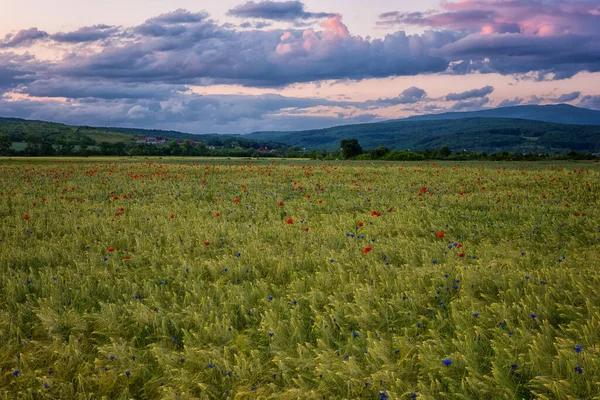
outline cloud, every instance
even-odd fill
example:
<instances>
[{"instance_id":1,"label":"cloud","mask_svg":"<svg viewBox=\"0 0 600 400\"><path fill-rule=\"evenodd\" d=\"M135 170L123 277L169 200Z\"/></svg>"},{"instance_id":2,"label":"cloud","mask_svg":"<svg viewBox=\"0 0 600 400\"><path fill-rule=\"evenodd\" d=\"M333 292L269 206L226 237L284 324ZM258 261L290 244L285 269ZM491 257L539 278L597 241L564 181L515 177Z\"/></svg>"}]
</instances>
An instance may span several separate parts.
<instances>
[{"instance_id":1,"label":"cloud","mask_svg":"<svg viewBox=\"0 0 600 400\"><path fill-rule=\"evenodd\" d=\"M324 99L298 98L275 95L250 96L246 95L216 95L206 96L191 94L177 94L167 100L162 101L154 99L89 99L61 101L50 99L24 99L9 101L0 97L0 107L3 111L3 116L52 121L78 125L134 127L180 130L195 133L246 133L259 130L291 130L314 129L343 124L365 122L377 119L376 115L361 113L351 114L344 117L330 116L299 115L298 109L308 109L321 106L346 106L348 103L332 102Z\"/></svg>"},{"instance_id":2,"label":"cloud","mask_svg":"<svg viewBox=\"0 0 600 400\"><path fill-rule=\"evenodd\" d=\"M442 1L440 10L425 12L407 12L393 11L380 14L378 24L383 27L412 26L461 32L465 35L439 49L434 49L432 55L441 57L452 62L450 72L467 74L472 72L510 74L538 72L538 79L567 79L581 71L600 72L600 45L597 38L600 33L600 8L597 1L587 0L569 1L541 0L461 0L456 2Z\"/></svg>"},{"instance_id":3,"label":"cloud","mask_svg":"<svg viewBox=\"0 0 600 400\"><path fill-rule=\"evenodd\" d=\"M483 72L485 73L496 72L504 75L533 72L537 72L539 79L565 79L585 70L592 72L600 71L600 43L595 36L569 35L548 37L544 36L527 36L519 34L493 34L487 35L476 34L467 36L432 50L431 55L454 61L471 60L469 64L463 66L461 73Z\"/></svg>"},{"instance_id":4,"label":"cloud","mask_svg":"<svg viewBox=\"0 0 600 400\"><path fill-rule=\"evenodd\" d=\"M598 110L600 110L600 95L587 95L582 98L579 104L579 106L586 108Z\"/></svg>"},{"instance_id":5,"label":"cloud","mask_svg":"<svg viewBox=\"0 0 600 400\"><path fill-rule=\"evenodd\" d=\"M35 71L42 71L46 66L36 60L32 55L19 55L12 53L4 53L0 52L0 94L11 90L20 85L29 83L35 81Z\"/></svg>"},{"instance_id":6,"label":"cloud","mask_svg":"<svg viewBox=\"0 0 600 400\"><path fill-rule=\"evenodd\" d=\"M476 98L484 97L490 94L494 91L493 87L489 85L479 89L475 89L459 93L451 93L445 96L445 101L458 101Z\"/></svg>"},{"instance_id":7,"label":"cloud","mask_svg":"<svg viewBox=\"0 0 600 400\"><path fill-rule=\"evenodd\" d=\"M592 33L593 26L581 26L571 32L546 35L540 30L485 34L473 22L487 18L497 22L500 14L508 25L522 20L505 10L530 0L511 0L512 7L499 0L493 0L499 9L488 9L480 2L461 0L477 5L474 12L444 2L444 11L452 17L447 26L423 26L430 29L418 34L397 31L380 38L365 38L352 34L340 15L329 14L316 25L302 3L284 2L296 4L296 16L261 17L240 25L220 24L204 12L192 12L180 9L147 20L139 25L130 27L95 25L68 32L49 34L34 28L6 36L0 43L0 109L2 114L83 124L158 127L207 132L245 132L262 129L324 127L372 118L376 109L402 105L404 111L441 110L421 87L410 87L397 96L361 102L335 101L319 98L299 98L274 95L254 96L201 96L190 92L189 86L231 85L280 88L300 83L330 81L347 83L364 79L443 74L496 73L545 79L562 79L583 71L600 71L600 41ZM492 86L445 95L453 110L467 110L487 107ZM42 61L26 48L43 40L46 49L61 48L60 56ZM441 18L434 12L401 15L397 12L381 18L410 18L414 22ZM567 93L552 101L572 101L580 99L580 104L596 107L596 98ZM289 18L291 28L261 30L263 24L282 20ZM503 101L500 105L539 103L543 100L534 96L526 102L519 98ZM273 3L252 3L264 15ZM581 13L590 8L579 5ZM299 28L301 22L311 27Z\"/></svg>"},{"instance_id":8,"label":"cloud","mask_svg":"<svg viewBox=\"0 0 600 400\"><path fill-rule=\"evenodd\" d=\"M426 96L425 90L413 86L403 91L399 96L391 98L380 98L376 100L372 101L368 101L364 103L371 106L384 107L405 104L412 104L424 100Z\"/></svg>"},{"instance_id":9,"label":"cloud","mask_svg":"<svg viewBox=\"0 0 600 400\"><path fill-rule=\"evenodd\" d=\"M178 93L183 93L189 90L183 85L156 84L139 82L125 83L116 83L109 80L101 79L74 79L59 77L52 77L54 78L36 80L19 88L17 92L35 97L61 97L73 99L91 98L104 99L150 99L165 100L173 96Z\"/></svg>"},{"instance_id":10,"label":"cloud","mask_svg":"<svg viewBox=\"0 0 600 400\"><path fill-rule=\"evenodd\" d=\"M153 18L148 19L144 23L133 28L133 32L143 36L158 37L175 37L180 36L193 29L194 26L213 26L212 22L209 18L209 14L205 12L199 12L195 13L182 9L178 9L169 13L165 13Z\"/></svg>"},{"instance_id":11,"label":"cloud","mask_svg":"<svg viewBox=\"0 0 600 400\"><path fill-rule=\"evenodd\" d=\"M460 101L456 103L449 108L449 111L466 111L477 110L482 108L489 103L489 97L484 97L480 99L471 100L467 101Z\"/></svg>"},{"instance_id":12,"label":"cloud","mask_svg":"<svg viewBox=\"0 0 600 400\"><path fill-rule=\"evenodd\" d=\"M512 100L506 99L500 102L497 106L498 108L505 107L510 107L520 105L523 101L523 99L518 97L517 97Z\"/></svg>"},{"instance_id":13,"label":"cloud","mask_svg":"<svg viewBox=\"0 0 600 400\"><path fill-rule=\"evenodd\" d=\"M563 94L557 98L550 100L558 103L562 103L569 102L575 100L581 96L581 92L577 91L573 91L575 92Z\"/></svg>"},{"instance_id":14,"label":"cloud","mask_svg":"<svg viewBox=\"0 0 600 400\"><path fill-rule=\"evenodd\" d=\"M114 35L118 31L117 27L105 25L96 25L89 27L83 27L75 31L65 33L61 32L51 35L50 36L51 39L57 42L70 43L84 43L107 39Z\"/></svg>"},{"instance_id":15,"label":"cloud","mask_svg":"<svg viewBox=\"0 0 600 400\"><path fill-rule=\"evenodd\" d=\"M238 25L242 28L248 28L246 29L252 28L257 29L261 29L265 27L271 26L272 24L271 22L263 21L254 22L246 21Z\"/></svg>"},{"instance_id":16,"label":"cloud","mask_svg":"<svg viewBox=\"0 0 600 400\"><path fill-rule=\"evenodd\" d=\"M49 36L46 32L39 30L36 27L25 30L20 30L17 34L13 35L6 35L4 41L0 41L0 49L5 48L13 48L27 46L39 39L43 39Z\"/></svg>"},{"instance_id":17,"label":"cloud","mask_svg":"<svg viewBox=\"0 0 600 400\"><path fill-rule=\"evenodd\" d=\"M448 29L487 34L494 33L521 33L527 35L538 35L545 36L567 34L596 34L600 32L598 21L600 17L600 11L597 1L588 0L568 1L546 0L542 2L538 0L462 0L453 2L441 2L441 9L436 11L422 12L404 12L394 11L381 14L377 25L391 27L398 25L405 26L411 25L442 29Z\"/></svg>"},{"instance_id":18,"label":"cloud","mask_svg":"<svg viewBox=\"0 0 600 400\"><path fill-rule=\"evenodd\" d=\"M250 1L230 9L227 14L228 15L240 18L244 18L261 19L279 21L289 21L329 18L334 17L335 13L315 13L305 11L305 5L299 1L287 1L279 2L267 0L258 2Z\"/></svg>"},{"instance_id":19,"label":"cloud","mask_svg":"<svg viewBox=\"0 0 600 400\"><path fill-rule=\"evenodd\" d=\"M321 24L322 30L261 30L239 31L216 25L214 21L198 18L199 22L187 24L149 25L149 21L133 29L138 35L121 43L106 47L94 54L76 55L65 59L56 66L53 73L63 76L196 84L204 85L217 84L236 84L246 86L283 86L295 83L316 81L328 79L359 79L439 72L443 72L449 64L442 58L430 56L431 51L457 39L453 33L441 32L428 32L418 35L408 35L403 32L388 35L383 39L370 40L351 35L339 15L325 20Z\"/></svg>"}]
</instances>

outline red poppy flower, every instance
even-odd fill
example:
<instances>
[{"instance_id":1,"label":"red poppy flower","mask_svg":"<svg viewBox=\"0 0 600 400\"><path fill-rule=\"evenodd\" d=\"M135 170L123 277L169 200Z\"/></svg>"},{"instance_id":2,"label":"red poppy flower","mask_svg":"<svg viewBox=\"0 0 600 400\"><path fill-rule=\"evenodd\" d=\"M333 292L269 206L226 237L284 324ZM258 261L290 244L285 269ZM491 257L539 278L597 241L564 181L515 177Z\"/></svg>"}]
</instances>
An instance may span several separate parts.
<instances>
[{"instance_id":1,"label":"red poppy flower","mask_svg":"<svg viewBox=\"0 0 600 400\"><path fill-rule=\"evenodd\" d=\"M302 229L305 231L308 231L309 229L310 228L306 227Z\"/></svg>"},{"instance_id":2,"label":"red poppy flower","mask_svg":"<svg viewBox=\"0 0 600 400\"><path fill-rule=\"evenodd\" d=\"M109 247L107 250L110 252L113 252L115 249L113 247Z\"/></svg>"},{"instance_id":3,"label":"red poppy flower","mask_svg":"<svg viewBox=\"0 0 600 400\"><path fill-rule=\"evenodd\" d=\"M124 211L124 207L120 207L119 210L119 211L123 212Z\"/></svg>"},{"instance_id":4,"label":"red poppy flower","mask_svg":"<svg viewBox=\"0 0 600 400\"><path fill-rule=\"evenodd\" d=\"M360 223L359 221L357 225L360 227L362 227L364 224L362 221Z\"/></svg>"},{"instance_id":5,"label":"red poppy flower","mask_svg":"<svg viewBox=\"0 0 600 400\"><path fill-rule=\"evenodd\" d=\"M422 192L426 192L427 190L426 186L422 186L421 189Z\"/></svg>"},{"instance_id":6,"label":"red poppy flower","mask_svg":"<svg viewBox=\"0 0 600 400\"><path fill-rule=\"evenodd\" d=\"M206 246L207 246L211 243L209 241L205 241L204 244Z\"/></svg>"},{"instance_id":7,"label":"red poppy flower","mask_svg":"<svg viewBox=\"0 0 600 400\"><path fill-rule=\"evenodd\" d=\"M234 201L236 203L240 203L240 200L237 198L235 198Z\"/></svg>"},{"instance_id":8,"label":"red poppy flower","mask_svg":"<svg viewBox=\"0 0 600 400\"><path fill-rule=\"evenodd\" d=\"M27 214L24 215L24 220L27 220L31 217Z\"/></svg>"},{"instance_id":9,"label":"red poppy flower","mask_svg":"<svg viewBox=\"0 0 600 400\"><path fill-rule=\"evenodd\" d=\"M438 238L444 238L445 236L443 232L438 232L437 235Z\"/></svg>"},{"instance_id":10,"label":"red poppy flower","mask_svg":"<svg viewBox=\"0 0 600 400\"><path fill-rule=\"evenodd\" d=\"M459 257L463 257L466 255L462 252L458 254Z\"/></svg>"},{"instance_id":11,"label":"red poppy flower","mask_svg":"<svg viewBox=\"0 0 600 400\"><path fill-rule=\"evenodd\" d=\"M127 260L129 260L131 257L128 255L126 255L125 258Z\"/></svg>"},{"instance_id":12,"label":"red poppy flower","mask_svg":"<svg viewBox=\"0 0 600 400\"><path fill-rule=\"evenodd\" d=\"M278 206L284 206L284 202L280 201L278 204Z\"/></svg>"},{"instance_id":13,"label":"red poppy flower","mask_svg":"<svg viewBox=\"0 0 600 400\"><path fill-rule=\"evenodd\" d=\"M32 202L32 206L36 206L36 202Z\"/></svg>"},{"instance_id":14,"label":"red poppy flower","mask_svg":"<svg viewBox=\"0 0 600 400\"><path fill-rule=\"evenodd\" d=\"M368 254L371 250L372 252L372 247L365 247L363 250L364 254Z\"/></svg>"},{"instance_id":15,"label":"red poppy flower","mask_svg":"<svg viewBox=\"0 0 600 400\"><path fill-rule=\"evenodd\" d=\"M219 217L220 215L220 213L216 212L215 215L215 217Z\"/></svg>"},{"instance_id":16,"label":"red poppy flower","mask_svg":"<svg viewBox=\"0 0 600 400\"><path fill-rule=\"evenodd\" d=\"M174 215L172 213L170 216L170 219L174 219Z\"/></svg>"},{"instance_id":17,"label":"red poppy flower","mask_svg":"<svg viewBox=\"0 0 600 400\"><path fill-rule=\"evenodd\" d=\"M463 247L462 244L459 243L457 246L457 248L462 248Z\"/></svg>"},{"instance_id":18,"label":"red poppy flower","mask_svg":"<svg viewBox=\"0 0 600 400\"><path fill-rule=\"evenodd\" d=\"M293 224L293 220L292 218L288 218L286 221L286 224Z\"/></svg>"}]
</instances>

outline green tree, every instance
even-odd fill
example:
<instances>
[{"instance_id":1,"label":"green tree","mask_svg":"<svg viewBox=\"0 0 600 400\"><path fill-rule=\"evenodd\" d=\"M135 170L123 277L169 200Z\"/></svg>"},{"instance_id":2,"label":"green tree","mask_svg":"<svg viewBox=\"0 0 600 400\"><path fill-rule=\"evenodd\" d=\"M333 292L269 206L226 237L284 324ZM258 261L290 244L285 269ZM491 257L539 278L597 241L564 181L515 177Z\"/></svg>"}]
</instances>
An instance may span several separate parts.
<instances>
[{"instance_id":1,"label":"green tree","mask_svg":"<svg viewBox=\"0 0 600 400\"><path fill-rule=\"evenodd\" d=\"M371 150L370 152L371 158L375 159L379 159L383 157L390 152L390 148L389 150L388 148L383 146L380 146L376 148Z\"/></svg>"},{"instance_id":2,"label":"green tree","mask_svg":"<svg viewBox=\"0 0 600 400\"><path fill-rule=\"evenodd\" d=\"M168 141L167 148L170 155L177 156L182 154L182 149L180 145L174 140Z\"/></svg>"},{"instance_id":3,"label":"green tree","mask_svg":"<svg viewBox=\"0 0 600 400\"><path fill-rule=\"evenodd\" d=\"M0 133L0 155L8 155L10 152L12 146L12 142L9 136L8 136L4 134Z\"/></svg>"},{"instance_id":4,"label":"green tree","mask_svg":"<svg viewBox=\"0 0 600 400\"><path fill-rule=\"evenodd\" d=\"M357 139L352 138L350 139L343 139L340 143L340 147L343 157L347 159L357 156L363 153L363 150L359 143Z\"/></svg>"},{"instance_id":5,"label":"green tree","mask_svg":"<svg viewBox=\"0 0 600 400\"><path fill-rule=\"evenodd\" d=\"M438 150L438 155L442 157L449 157L452 153L451 149L449 147L445 146Z\"/></svg>"},{"instance_id":6,"label":"green tree","mask_svg":"<svg viewBox=\"0 0 600 400\"><path fill-rule=\"evenodd\" d=\"M194 153L195 148L192 145L190 141L191 140L185 140L183 144L183 154L187 156L192 156Z\"/></svg>"}]
</instances>

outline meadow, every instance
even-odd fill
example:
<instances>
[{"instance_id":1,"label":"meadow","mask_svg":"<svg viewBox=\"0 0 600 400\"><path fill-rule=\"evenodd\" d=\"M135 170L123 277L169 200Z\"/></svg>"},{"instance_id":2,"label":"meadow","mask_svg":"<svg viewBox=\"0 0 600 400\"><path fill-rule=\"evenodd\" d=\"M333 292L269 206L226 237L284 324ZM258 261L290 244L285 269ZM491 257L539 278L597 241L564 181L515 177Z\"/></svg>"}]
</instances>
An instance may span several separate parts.
<instances>
[{"instance_id":1,"label":"meadow","mask_svg":"<svg viewBox=\"0 0 600 400\"><path fill-rule=\"evenodd\" d=\"M340 399L583 399L600 398L600 164L591 162L524 163L442 162L416 163L278 160L271 161L200 159L4 159L0 161L0 399L201 399L205 398Z\"/></svg>"}]
</instances>

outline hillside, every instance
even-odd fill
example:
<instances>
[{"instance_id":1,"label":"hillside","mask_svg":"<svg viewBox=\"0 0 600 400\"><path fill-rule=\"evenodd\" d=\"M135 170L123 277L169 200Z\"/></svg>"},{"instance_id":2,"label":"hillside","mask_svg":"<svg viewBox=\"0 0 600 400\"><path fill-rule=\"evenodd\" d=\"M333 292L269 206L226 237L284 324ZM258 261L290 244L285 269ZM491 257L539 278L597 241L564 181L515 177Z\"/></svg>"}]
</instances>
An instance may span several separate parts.
<instances>
[{"instance_id":1,"label":"hillside","mask_svg":"<svg viewBox=\"0 0 600 400\"><path fill-rule=\"evenodd\" d=\"M600 111L592 110L573 106L566 104L559 104L555 105L529 105L498 108L467 112L450 112L438 114L430 114L411 117L401 120L408 121L416 121L450 119L479 118L510 118L523 119L566 124L589 125L600 125Z\"/></svg>"},{"instance_id":2,"label":"hillside","mask_svg":"<svg viewBox=\"0 0 600 400\"><path fill-rule=\"evenodd\" d=\"M131 128L78 126L69 125L58 123L34 120L29 120L17 118L0 118L0 135L7 135L13 143L23 143L35 137L38 142L51 142L56 145L66 143L78 146L90 146L100 144L126 144L145 136L163 137L169 140L182 140L191 139L204 141L208 145L230 147L257 148L261 147L278 148L282 145L268 141L258 141L238 135L228 135L210 134L198 135L174 131Z\"/></svg>"},{"instance_id":3,"label":"hillside","mask_svg":"<svg viewBox=\"0 0 600 400\"><path fill-rule=\"evenodd\" d=\"M600 152L600 126L560 124L520 119L494 118L467 118L453 120L397 121L340 126L325 129L290 132L257 132L243 136L255 140L273 140L292 146L297 146L308 149L320 149L333 150L338 148L340 140L346 138L357 138L364 148L369 149L381 146L394 150L410 149L415 150L447 146L454 151L464 150L490 153L500 151L523 152L567 152L572 150L580 152Z\"/></svg>"}]
</instances>

